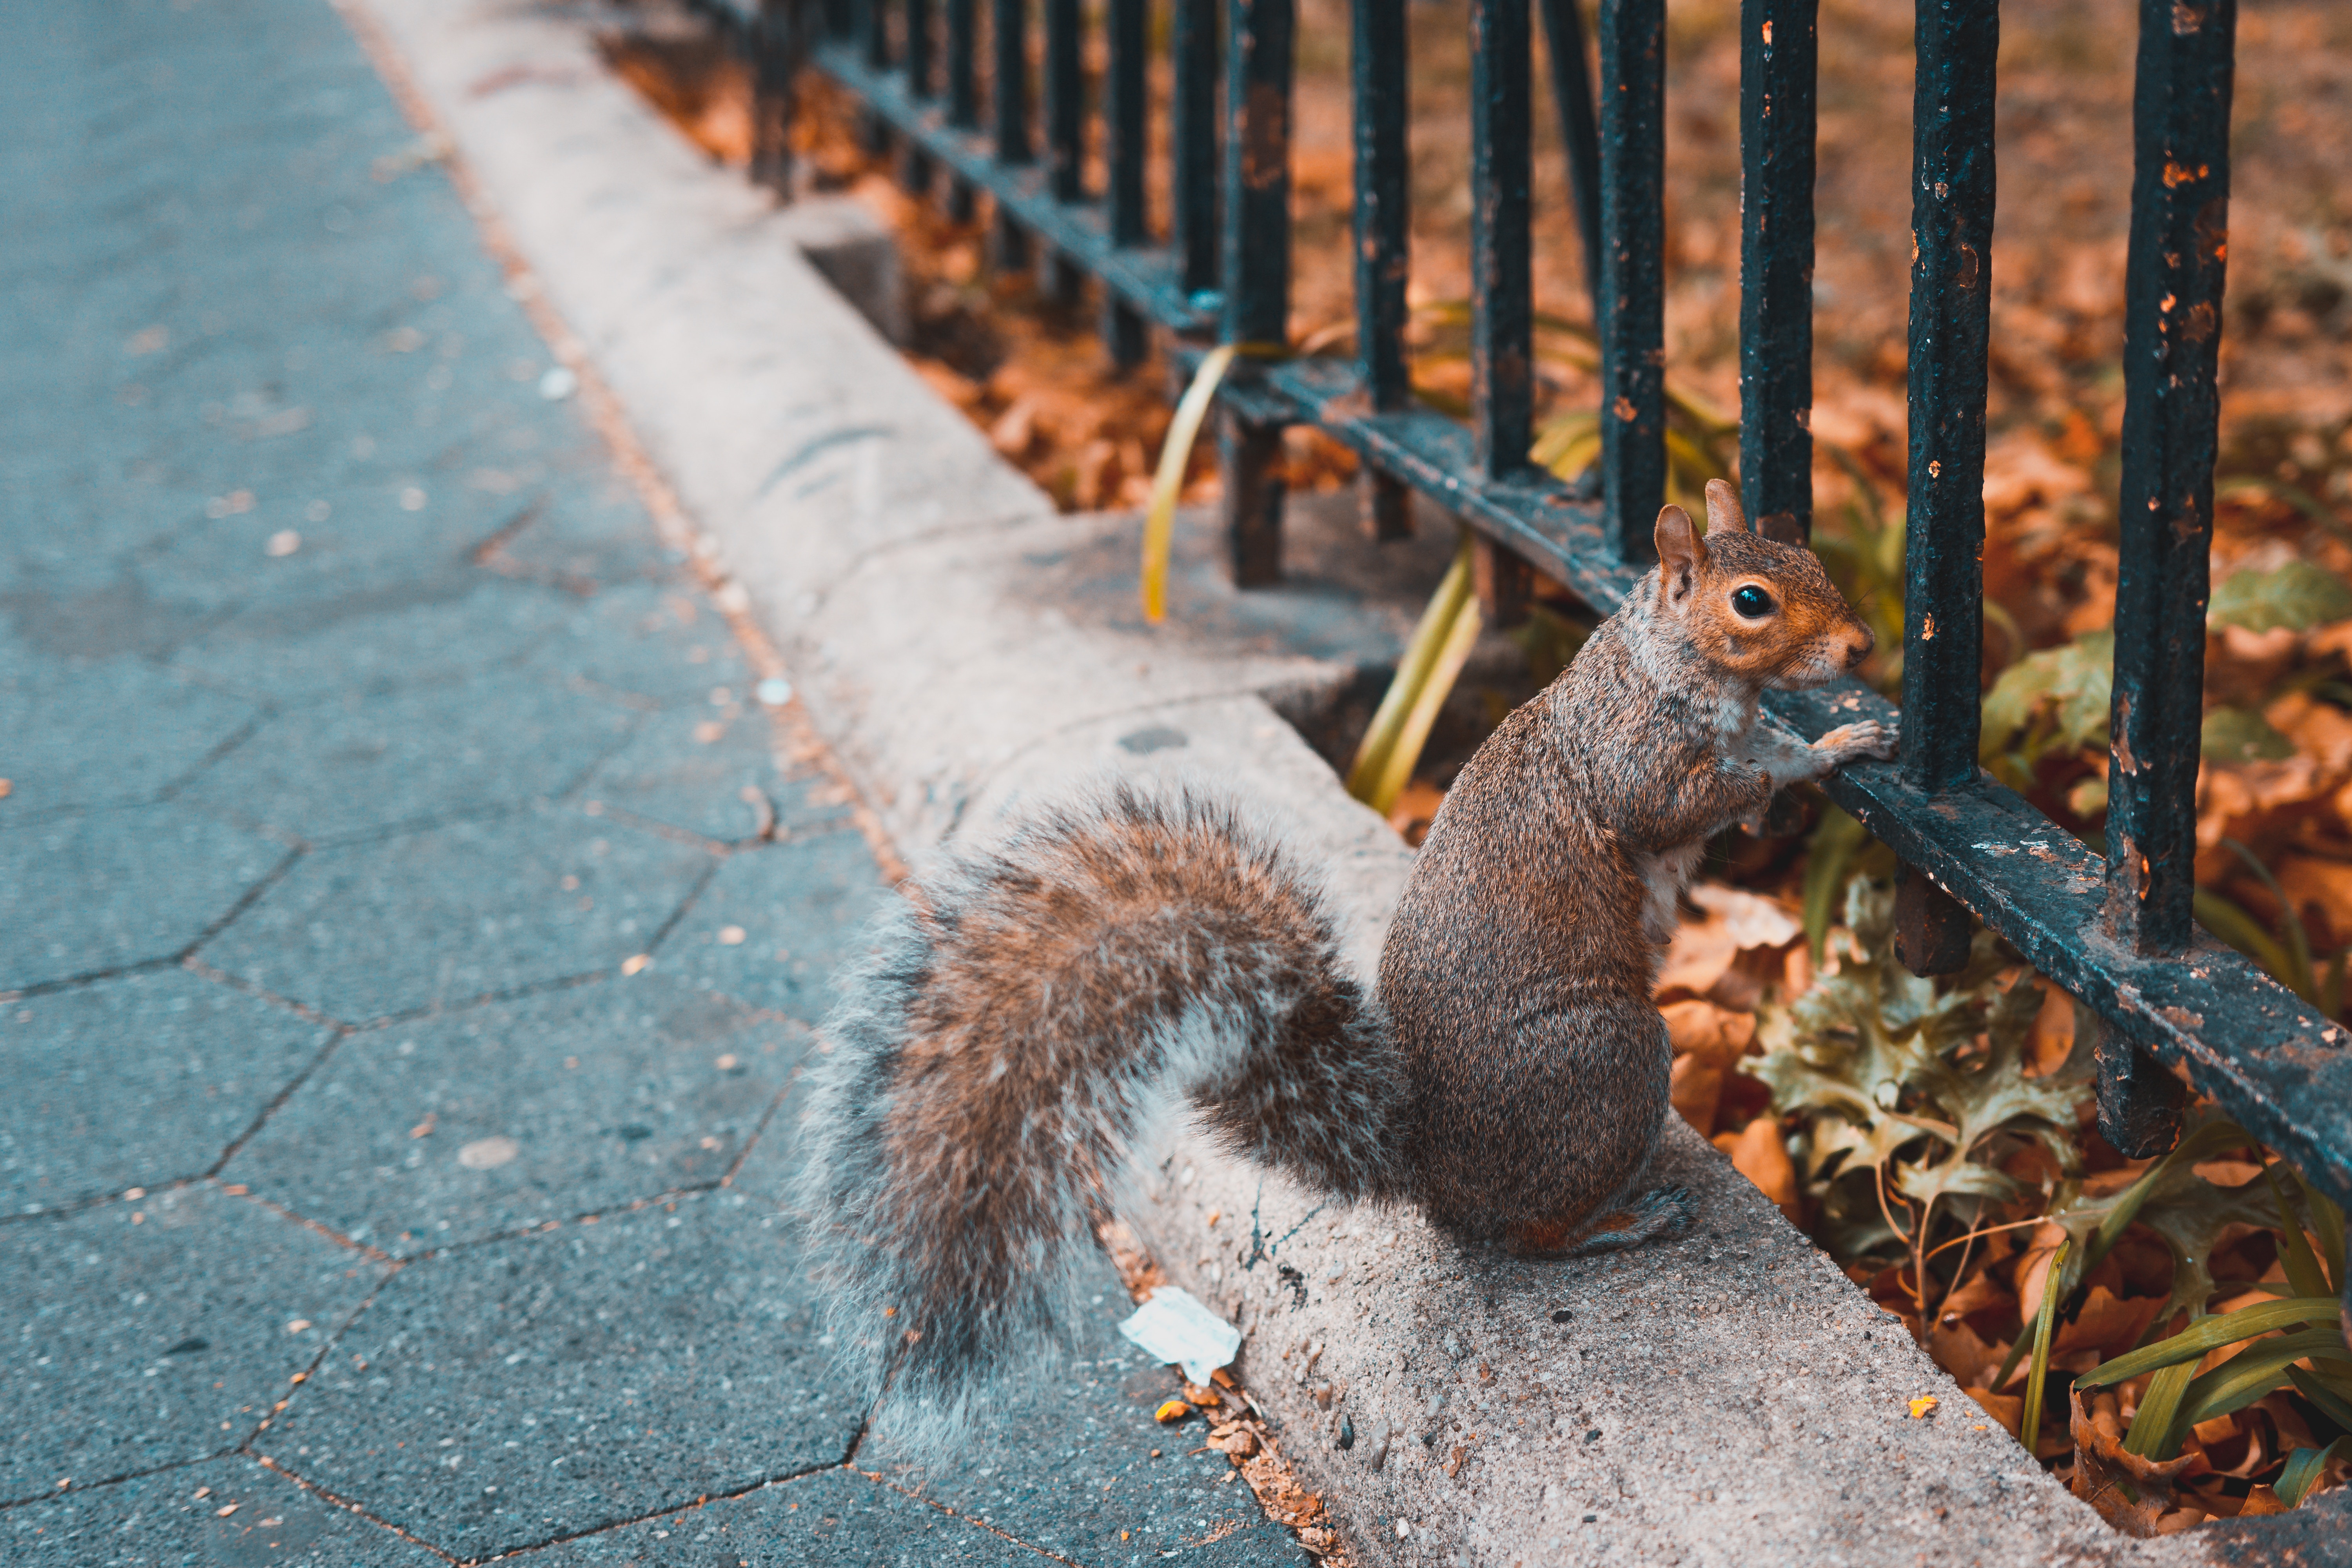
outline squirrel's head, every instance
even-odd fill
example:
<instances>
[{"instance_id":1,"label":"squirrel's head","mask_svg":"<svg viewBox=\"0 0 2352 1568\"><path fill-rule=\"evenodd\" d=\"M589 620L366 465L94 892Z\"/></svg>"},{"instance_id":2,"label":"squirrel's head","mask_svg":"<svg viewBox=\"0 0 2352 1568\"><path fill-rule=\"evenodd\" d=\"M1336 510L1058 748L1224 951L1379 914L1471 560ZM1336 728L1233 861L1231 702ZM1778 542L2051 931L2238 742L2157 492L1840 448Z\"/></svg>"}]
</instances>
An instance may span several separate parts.
<instances>
[{"instance_id":1,"label":"squirrel's head","mask_svg":"<svg viewBox=\"0 0 2352 1568\"><path fill-rule=\"evenodd\" d=\"M1659 513L1654 536L1659 563L1654 615L1675 626L1714 668L1763 688L1794 689L1818 687L1858 667L1874 647L1874 633L1845 602L1813 553L1777 518L1752 531L1730 484L1717 479L1706 485L1708 529L1702 536L1684 509L1669 504Z\"/></svg>"}]
</instances>

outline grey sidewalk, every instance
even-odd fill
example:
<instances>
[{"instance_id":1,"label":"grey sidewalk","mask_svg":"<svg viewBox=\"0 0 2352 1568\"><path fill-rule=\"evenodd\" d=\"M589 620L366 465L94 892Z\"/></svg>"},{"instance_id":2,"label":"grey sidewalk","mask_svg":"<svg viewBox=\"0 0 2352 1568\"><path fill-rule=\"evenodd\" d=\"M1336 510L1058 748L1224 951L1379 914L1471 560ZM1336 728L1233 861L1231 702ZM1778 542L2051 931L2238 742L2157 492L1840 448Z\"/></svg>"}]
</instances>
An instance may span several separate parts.
<instances>
[{"instance_id":1,"label":"grey sidewalk","mask_svg":"<svg viewBox=\"0 0 2352 1568\"><path fill-rule=\"evenodd\" d=\"M1151 1425L1169 1377L1115 1338L1116 1279L1081 1360L975 1439L954 1470L919 1478L858 1443L861 1413L829 1370L780 1197L799 1068L834 964L885 883L830 782L783 768L747 660L591 430L465 212L326 0L125 0L0 9L0 204L11 216L0 275L0 1390L17 1419L0 1467L0 1556L37 1563L424 1563L524 1552L547 1563L1268 1563L1299 1556L1219 1458Z\"/></svg>"}]
</instances>

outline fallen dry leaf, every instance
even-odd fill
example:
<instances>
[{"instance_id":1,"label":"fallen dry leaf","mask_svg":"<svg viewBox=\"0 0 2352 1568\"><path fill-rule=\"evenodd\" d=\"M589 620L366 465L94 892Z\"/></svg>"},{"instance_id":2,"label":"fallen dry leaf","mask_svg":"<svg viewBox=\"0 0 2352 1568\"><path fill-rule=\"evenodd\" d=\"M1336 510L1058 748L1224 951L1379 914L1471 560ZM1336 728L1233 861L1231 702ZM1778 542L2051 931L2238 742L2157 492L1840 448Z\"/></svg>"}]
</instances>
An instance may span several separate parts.
<instances>
[{"instance_id":1,"label":"fallen dry leaf","mask_svg":"<svg viewBox=\"0 0 2352 1568\"><path fill-rule=\"evenodd\" d=\"M1909 1417L1916 1420L1924 1418L1937 1407L1940 1400L1935 1395L1920 1395L1910 1399L1907 1404Z\"/></svg>"},{"instance_id":2,"label":"fallen dry leaf","mask_svg":"<svg viewBox=\"0 0 2352 1568\"><path fill-rule=\"evenodd\" d=\"M1740 1131L1719 1134L1712 1141L1729 1156L1735 1167L1777 1205L1791 1225L1802 1228L1802 1209L1796 1171L1782 1140L1778 1119L1769 1114L1755 1118Z\"/></svg>"},{"instance_id":3,"label":"fallen dry leaf","mask_svg":"<svg viewBox=\"0 0 2352 1568\"><path fill-rule=\"evenodd\" d=\"M2076 1450L2074 1494L2093 1506L2109 1523L2127 1534L2142 1538L2156 1535L2160 1518L2178 1504L2177 1484L2210 1468L2201 1451L2189 1451L2172 1460L2155 1461L2126 1452L2118 1403L2111 1391L2099 1390L2087 1411L2080 1389L2070 1389L2071 1427Z\"/></svg>"},{"instance_id":4,"label":"fallen dry leaf","mask_svg":"<svg viewBox=\"0 0 2352 1568\"><path fill-rule=\"evenodd\" d=\"M1192 1413L1192 1406L1181 1399L1168 1399L1154 1411L1154 1420L1162 1424L1171 1424L1181 1421Z\"/></svg>"},{"instance_id":5,"label":"fallen dry leaf","mask_svg":"<svg viewBox=\"0 0 2352 1568\"><path fill-rule=\"evenodd\" d=\"M2021 1419L2023 1400L2021 1395L2002 1395L1980 1387L1967 1387L1962 1390L1997 1423L2012 1436L2016 1436Z\"/></svg>"}]
</instances>

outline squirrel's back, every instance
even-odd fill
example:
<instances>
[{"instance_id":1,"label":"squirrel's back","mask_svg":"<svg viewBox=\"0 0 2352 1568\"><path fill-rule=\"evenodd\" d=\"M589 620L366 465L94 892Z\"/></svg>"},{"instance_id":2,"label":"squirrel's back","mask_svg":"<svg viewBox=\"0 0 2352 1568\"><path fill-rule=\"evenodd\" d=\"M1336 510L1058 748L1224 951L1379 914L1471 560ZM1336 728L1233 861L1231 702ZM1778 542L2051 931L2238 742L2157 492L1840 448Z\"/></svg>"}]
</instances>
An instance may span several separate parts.
<instances>
[{"instance_id":1,"label":"squirrel's back","mask_svg":"<svg viewBox=\"0 0 2352 1568\"><path fill-rule=\"evenodd\" d=\"M1314 885L1230 807L1185 794L1156 798L1124 787L1029 826L1001 847L954 858L929 874L880 922L871 957L845 976L803 1132L809 1158L799 1194L831 1291L834 1334L877 1395L887 1386L887 1424L918 1445L953 1427L1003 1369L1028 1366L1073 1316L1076 1268L1116 1190L1129 1150L1151 1115L1188 1099L1232 1151L1350 1197L1393 1193L1402 1076L1381 1013L1341 963L1332 925Z\"/></svg>"}]
</instances>

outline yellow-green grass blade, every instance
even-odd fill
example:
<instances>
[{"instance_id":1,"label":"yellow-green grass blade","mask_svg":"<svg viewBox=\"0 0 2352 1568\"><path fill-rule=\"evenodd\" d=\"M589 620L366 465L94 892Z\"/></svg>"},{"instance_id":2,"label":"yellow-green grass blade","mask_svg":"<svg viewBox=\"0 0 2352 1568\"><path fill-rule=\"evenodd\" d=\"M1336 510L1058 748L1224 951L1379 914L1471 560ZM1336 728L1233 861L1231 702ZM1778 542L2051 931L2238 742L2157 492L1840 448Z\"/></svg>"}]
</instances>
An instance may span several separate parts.
<instances>
[{"instance_id":1,"label":"yellow-green grass blade","mask_svg":"<svg viewBox=\"0 0 2352 1568\"><path fill-rule=\"evenodd\" d=\"M2287 1375L2300 1394L2348 1433L2352 1433L2352 1399L2330 1387L2314 1373L2300 1367L2288 1367Z\"/></svg>"},{"instance_id":2,"label":"yellow-green grass blade","mask_svg":"<svg viewBox=\"0 0 2352 1568\"><path fill-rule=\"evenodd\" d=\"M1141 608L1146 621L1156 626L1164 620L1167 578L1174 514L1193 447L1213 404L1217 387L1241 346L1228 343L1213 349L1204 356L1178 406L1165 438L1150 498L1143 541L1140 582Z\"/></svg>"},{"instance_id":3,"label":"yellow-green grass blade","mask_svg":"<svg viewBox=\"0 0 2352 1568\"><path fill-rule=\"evenodd\" d=\"M2036 1319L2032 1354L2019 1430L2020 1439L2030 1454L2034 1452L2042 1413L2050 1352L2063 1263L2072 1243L2070 1238L2061 1241L2051 1260Z\"/></svg>"},{"instance_id":4,"label":"yellow-green grass blade","mask_svg":"<svg viewBox=\"0 0 2352 1568\"><path fill-rule=\"evenodd\" d=\"M2331 1325L2255 1342L2211 1371L2189 1383L2166 1447L2166 1455L2177 1450L2180 1435L2199 1424L2242 1408L2292 1381L2284 1374L2294 1362L2307 1358L2352 1362L2352 1350L2346 1347L2340 1330Z\"/></svg>"},{"instance_id":5,"label":"yellow-green grass blade","mask_svg":"<svg viewBox=\"0 0 2352 1568\"><path fill-rule=\"evenodd\" d=\"M2264 1165L2264 1176L2280 1212L2282 1236L2284 1246L2283 1263L2288 1281L2298 1296L2306 1298L2334 1295L2333 1289L2314 1251L2284 1184L2280 1182L2274 1165Z\"/></svg>"},{"instance_id":6,"label":"yellow-green grass blade","mask_svg":"<svg viewBox=\"0 0 2352 1568\"><path fill-rule=\"evenodd\" d=\"M2169 1437L2175 1429L2176 1418L2194 1376L2194 1361L2167 1366L2154 1374L2143 1394L2125 1440L2125 1451L2145 1458L2170 1458Z\"/></svg>"},{"instance_id":7,"label":"yellow-green grass blade","mask_svg":"<svg viewBox=\"0 0 2352 1568\"><path fill-rule=\"evenodd\" d=\"M2344 1211L2306 1180L2300 1171L2290 1165L2289 1171L2298 1187L2319 1239L2319 1248L2327 1274L2330 1293L2341 1293L2346 1284L2346 1229Z\"/></svg>"},{"instance_id":8,"label":"yellow-green grass blade","mask_svg":"<svg viewBox=\"0 0 2352 1568\"><path fill-rule=\"evenodd\" d=\"M1369 804L1385 817L1410 781L1436 718L1469 656L1481 628L1482 616L1475 598L1465 595L1448 633L1387 758Z\"/></svg>"},{"instance_id":9,"label":"yellow-green grass blade","mask_svg":"<svg viewBox=\"0 0 2352 1568\"><path fill-rule=\"evenodd\" d=\"M2201 1318L2180 1333L2108 1361L2074 1380L2080 1387L2106 1386L2182 1362L2194 1363L2214 1349L2279 1330L2295 1328L2305 1323L2336 1321L2338 1307L2334 1298L2297 1297L2252 1306L2224 1314Z\"/></svg>"},{"instance_id":10,"label":"yellow-green grass blade","mask_svg":"<svg viewBox=\"0 0 2352 1568\"><path fill-rule=\"evenodd\" d=\"M2293 1451L2273 1489L2289 1509L2297 1508L2318 1479L2327 1460L2340 1455L2352 1458L2352 1436L2339 1437L2324 1448L2305 1447Z\"/></svg>"},{"instance_id":11,"label":"yellow-green grass blade","mask_svg":"<svg viewBox=\"0 0 2352 1568\"><path fill-rule=\"evenodd\" d=\"M1425 609L1388 689L1359 747L1346 781L1349 795L1369 803L1403 726L1472 586L1473 537L1465 529L1454 559Z\"/></svg>"}]
</instances>

